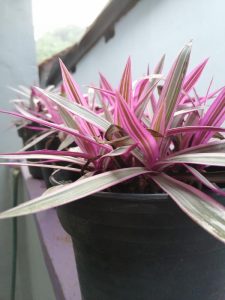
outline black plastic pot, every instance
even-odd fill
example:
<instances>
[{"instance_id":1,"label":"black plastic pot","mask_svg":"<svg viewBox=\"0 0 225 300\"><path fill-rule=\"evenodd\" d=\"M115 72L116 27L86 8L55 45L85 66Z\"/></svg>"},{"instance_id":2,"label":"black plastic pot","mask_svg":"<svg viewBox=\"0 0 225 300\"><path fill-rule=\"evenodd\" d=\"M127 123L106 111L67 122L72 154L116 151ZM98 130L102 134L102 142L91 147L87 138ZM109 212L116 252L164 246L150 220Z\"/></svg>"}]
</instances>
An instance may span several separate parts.
<instances>
[{"instance_id":1,"label":"black plastic pot","mask_svg":"<svg viewBox=\"0 0 225 300\"><path fill-rule=\"evenodd\" d=\"M41 141L35 145L35 149L38 150L48 149L49 150L57 150L60 144L60 141L56 134L51 134L53 135L49 136ZM49 178L54 170L55 169L49 168L41 168L42 176L42 177L44 180L46 188L48 188L52 186L51 182L50 182Z\"/></svg>"},{"instance_id":2,"label":"black plastic pot","mask_svg":"<svg viewBox=\"0 0 225 300\"><path fill-rule=\"evenodd\" d=\"M80 177L79 173L66 170L58 169L54 171L53 171L49 178L49 179L51 186L55 186L64 184L71 183L75 181ZM72 164L68 165L68 163L63 164L66 166L72 167Z\"/></svg>"},{"instance_id":3,"label":"black plastic pot","mask_svg":"<svg viewBox=\"0 0 225 300\"><path fill-rule=\"evenodd\" d=\"M225 246L198 226L178 208L176 204L167 196L163 194L132 194L99 193L57 208L58 216L64 228L72 237L82 296L82 300L220 300L225 299Z\"/></svg>"},{"instance_id":4,"label":"black plastic pot","mask_svg":"<svg viewBox=\"0 0 225 300\"><path fill-rule=\"evenodd\" d=\"M24 147L34 135L35 134L34 130L31 129L27 127L22 127L17 130L18 134L18 135L22 138L23 142ZM33 178L38 179L43 179L43 177L41 169L42 168L29 166L28 168L30 173L31 174ZM29 151L34 151L35 149L35 147L33 146L31 147L30 147ZM31 123L30 126L39 126L39 125L35 123ZM35 162L37 162L37 160L32 160ZM30 161L32 161L31 159Z\"/></svg>"}]
</instances>

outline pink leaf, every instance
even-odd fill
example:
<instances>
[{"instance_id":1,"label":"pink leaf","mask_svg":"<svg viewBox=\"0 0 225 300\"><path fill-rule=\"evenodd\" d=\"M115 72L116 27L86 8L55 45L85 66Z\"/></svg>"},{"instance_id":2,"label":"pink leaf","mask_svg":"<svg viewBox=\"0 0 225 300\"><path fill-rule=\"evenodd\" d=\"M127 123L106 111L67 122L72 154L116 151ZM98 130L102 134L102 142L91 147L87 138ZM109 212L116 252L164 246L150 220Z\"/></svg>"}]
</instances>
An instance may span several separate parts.
<instances>
[{"instance_id":1,"label":"pink leaf","mask_svg":"<svg viewBox=\"0 0 225 300\"><path fill-rule=\"evenodd\" d=\"M225 119L225 88L224 88L217 97L209 108L204 116L200 121L200 126L214 126L218 127L223 124L223 123ZM194 138L192 145L197 145L203 142L207 142L213 135L213 134L214 133L205 131L206 132L201 132L197 134Z\"/></svg>"},{"instance_id":2,"label":"pink leaf","mask_svg":"<svg viewBox=\"0 0 225 300\"><path fill-rule=\"evenodd\" d=\"M142 150L144 154L146 162L148 166L152 164L156 159L158 156L158 147L156 142L154 138L148 130L143 127L143 126L137 118L136 116L131 110L126 102L123 98L119 93L117 93L117 97L118 111L120 114L120 118L124 130L127 131L130 136L138 145Z\"/></svg>"},{"instance_id":3,"label":"pink leaf","mask_svg":"<svg viewBox=\"0 0 225 300\"><path fill-rule=\"evenodd\" d=\"M167 131L166 136L171 136L183 133L190 132L213 132L211 133L220 132L225 132L225 128L209 126L183 126L185 127L180 127L169 129Z\"/></svg>"},{"instance_id":4,"label":"pink leaf","mask_svg":"<svg viewBox=\"0 0 225 300\"><path fill-rule=\"evenodd\" d=\"M152 129L163 134L167 128L169 128L172 122L174 113L179 103L179 96L181 92L181 89L188 65L191 51L191 41L182 49L174 63L167 77L160 96L156 113L155 113L152 124Z\"/></svg>"},{"instance_id":5,"label":"pink leaf","mask_svg":"<svg viewBox=\"0 0 225 300\"><path fill-rule=\"evenodd\" d=\"M131 107L132 101L132 86L131 69L131 61L130 57L129 57L124 71L122 77L120 84L119 91L122 96L128 104L129 107Z\"/></svg>"},{"instance_id":6,"label":"pink leaf","mask_svg":"<svg viewBox=\"0 0 225 300\"><path fill-rule=\"evenodd\" d=\"M200 64L195 68L185 77L182 88L186 94L187 93L194 87L194 86L200 77L208 61L208 58L207 58ZM184 96L180 99L182 100Z\"/></svg>"},{"instance_id":7,"label":"pink leaf","mask_svg":"<svg viewBox=\"0 0 225 300\"><path fill-rule=\"evenodd\" d=\"M66 93L70 100L72 100L79 104L81 104L85 106L87 106L87 103L82 94L79 88L79 87L68 70L60 58L59 60L61 69L63 80L64 86Z\"/></svg>"},{"instance_id":8,"label":"pink leaf","mask_svg":"<svg viewBox=\"0 0 225 300\"><path fill-rule=\"evenodd\" d=\"M38 118L29 116L27 115L22 115L14 112L10 112L2 110L0 110L1 113L12 115L17 117L26 119L37 123L47 127L53 128L79 138L83 140L85 140L97 146L105 149L109 149L110 148L106 145L100 144L94 140L77 132L76 130L70 129L70 128L55 124Z\"/></svg>"}]
</instances>

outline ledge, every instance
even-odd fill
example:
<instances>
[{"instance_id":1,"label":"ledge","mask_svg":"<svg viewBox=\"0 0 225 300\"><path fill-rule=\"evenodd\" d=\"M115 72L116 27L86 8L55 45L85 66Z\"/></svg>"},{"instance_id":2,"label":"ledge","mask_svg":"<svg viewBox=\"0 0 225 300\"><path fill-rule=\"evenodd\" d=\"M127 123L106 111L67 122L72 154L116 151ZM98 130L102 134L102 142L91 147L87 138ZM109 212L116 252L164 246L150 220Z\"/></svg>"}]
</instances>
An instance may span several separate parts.
<instances>
[{"instance_id":1,"label":"ledge","mask_svg":"<svg viewBox=\"0 0 225 300\"><path fill-rule=\"evenodd\" d=\"M64 231L59 222L55 209L50 209L45 211L35 214L35 219L41 244L45 260L45 261L54 290L55 294L57 300L81 300L78 278L76 270L76 265L74 257L72 242L70 236ZM29 199L32 199L41 195L45 190L44 181L35 179L33 179L29 173L27 167L23 167L22 172L25 186L27 190Z\"/></svg>"}]
</instances>

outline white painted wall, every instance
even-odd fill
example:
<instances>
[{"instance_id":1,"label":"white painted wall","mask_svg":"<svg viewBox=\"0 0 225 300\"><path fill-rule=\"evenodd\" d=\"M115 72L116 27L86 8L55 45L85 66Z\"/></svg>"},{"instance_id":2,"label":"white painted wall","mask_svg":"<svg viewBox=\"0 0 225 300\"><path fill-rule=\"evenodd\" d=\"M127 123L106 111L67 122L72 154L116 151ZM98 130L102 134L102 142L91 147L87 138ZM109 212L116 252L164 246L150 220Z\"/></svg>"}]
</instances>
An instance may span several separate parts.
<instances>
[{"instance_id":1,"label":"white painted wall","mask_svg":"<svg viewBox=\"0 0 225 300\"><path fill-rule=\"evenodd\" d=\"M7 86L16 87L19 85L24 85L28 86L37 83L37 73L35 49L33 34L31 8L31 0L0 0L0 102L0 109L11 110L9 100L16 97L15 93L8 89ZM16 300L51 300L55 299L46 268L44 263L39 241L34 223L33 216L24 218L20 218L18 226L19 231L18 244L18 270ZM10 299L12 242L11 220L5 220L0 222L0 300L6 300ZM20 140L17 136L16 131L8 128L12 126L12 119L1 114L0 117L0 152L17 151L21 144ZM0 211L4 210L12 205L12 180L9 169L0 167ZM22 193L22 202L25 197Z\"/></svg>"},{"instance_id":2,"label":"white painted wall","mask_svg":"<svg viewBox=\"0 0 225 300\"><path fill-rule=\"evenodd\" d=\"M133 64L133 70L134 78L141 75L145 72L147 64L149 64L152 69L162 54L166 53L166 71L172 63L177 53L187 40L193 39L193 49L190 67L193 66L205 58L210 56L210 60L205 73L200 84L201 90L205 90L206 86L213 75L215 82L214 88L225 84L225 23L224 18L225 4L224 0L141 0L138 4L125 16L116 24L116 32L115 37L106 44L102 38L98 43L79 63L74 78L82 85L92 82L97 82L98 75L98 71L102 72L112 82L115 87L118 85L122 70L129 55L131 56Z\"/></svg>"}]
</instances>

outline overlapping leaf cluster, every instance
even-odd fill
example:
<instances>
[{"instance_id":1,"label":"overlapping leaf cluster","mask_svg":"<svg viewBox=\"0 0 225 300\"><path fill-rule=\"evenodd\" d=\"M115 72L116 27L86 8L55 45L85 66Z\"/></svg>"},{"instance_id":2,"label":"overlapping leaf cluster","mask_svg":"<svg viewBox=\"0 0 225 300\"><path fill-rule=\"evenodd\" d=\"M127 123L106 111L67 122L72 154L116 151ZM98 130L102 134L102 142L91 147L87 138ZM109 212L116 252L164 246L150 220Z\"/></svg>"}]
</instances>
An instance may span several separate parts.
<instances>
[{"instance_id":1,"label":"overlapping leaf cluster","mask_svg":"<svg viewBox=\"0 0 225 300\"><path fill-rule=\"evenodd\" d=\"M211 93L209 86L204 96L199 96L195 90L195 86L208 60L205 60L190 72L187 71L191 50L191 43L187 43L180 52L167 76L163 75L164 56L152 72L148 73L134 84L132 83L131 60L128 60L118 88L113 88L104 76L100 74L100 87L92 86L89 90L94 92L84 96L75 81L61 61L64 94L33 88L36 97L40 99L47 108L50 118L43 118L20 106L19 113L10 112L10 114L39 124L45 127L65 133L66 137L59 150L27 151L21 151L17 153L9 153L0 155L1 159L42 159L42 165L44 160L65 161L71 163L72 167L59 167L81 173L78 181L50 190L42 196L29 202L0 214L0 218L12 217L36 212L70 202L128 181L134 178L137 183L135 187L137 193L145 192L145 189L155 191L155 185L165 192L195 221L210 233L222 241L225 241L225 212L224 207L201 189L204 187L218 194L225 195L224 191L217 186L215 182L223 183L225 160L225 141L223 135L225 130L222 126L225 119L225 87ZM68 149L71 139L76 143L77 147Z\"/></svg>"}]
</instances>

